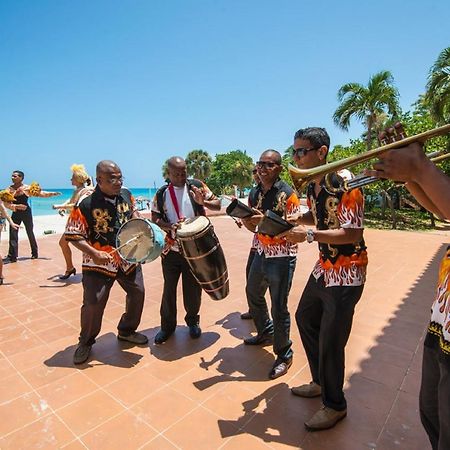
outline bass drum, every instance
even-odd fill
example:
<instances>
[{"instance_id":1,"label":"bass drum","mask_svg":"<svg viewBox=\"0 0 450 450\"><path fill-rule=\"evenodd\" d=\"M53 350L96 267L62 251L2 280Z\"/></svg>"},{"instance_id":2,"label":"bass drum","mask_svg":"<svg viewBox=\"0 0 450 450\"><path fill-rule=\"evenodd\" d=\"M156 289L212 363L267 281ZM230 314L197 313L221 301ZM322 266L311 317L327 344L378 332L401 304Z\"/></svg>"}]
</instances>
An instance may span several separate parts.
<instances>
[{"instance_id":1,"label":"bass drum","mask_svg":"<svg viewBox=\"0 0 450 450\"><path fill-rule=\"evenodd\" d=\"M209 219L203 215L183 221L177 231L176 236L181 252L186 259L194 276L197 280L204 291L214 300L222 300L229 294L229 282L227 266L222 248Z\"/></svg>"}]
</instances>

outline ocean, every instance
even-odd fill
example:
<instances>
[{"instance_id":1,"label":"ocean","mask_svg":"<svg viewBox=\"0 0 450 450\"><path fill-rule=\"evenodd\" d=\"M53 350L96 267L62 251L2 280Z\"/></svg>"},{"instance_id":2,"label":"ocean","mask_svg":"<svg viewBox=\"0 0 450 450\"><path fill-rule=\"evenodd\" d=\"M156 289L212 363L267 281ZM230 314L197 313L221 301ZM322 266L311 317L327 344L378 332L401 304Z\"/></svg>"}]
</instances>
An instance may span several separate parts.
<instances>
[{"instance_id":1,"label":"ocean","mask_svg":"<svg viewBox=\"0 0 450 450\"><path fill-rule=\"evenodd\" d=\"M63 193L60 196L47 198L35 197L29 197L29 203L32 209L33 215L37 216L58 214L52 207L53 204L60 204L71 198L74 189L48 188L46 186L45 191L54 191ZM138 203L138 207L141 205L144 209L147 205L146 200L152 201L157 189L153 188L129 188L135 198L141 198L145 201Z\"/></svg>"}]
</instances>

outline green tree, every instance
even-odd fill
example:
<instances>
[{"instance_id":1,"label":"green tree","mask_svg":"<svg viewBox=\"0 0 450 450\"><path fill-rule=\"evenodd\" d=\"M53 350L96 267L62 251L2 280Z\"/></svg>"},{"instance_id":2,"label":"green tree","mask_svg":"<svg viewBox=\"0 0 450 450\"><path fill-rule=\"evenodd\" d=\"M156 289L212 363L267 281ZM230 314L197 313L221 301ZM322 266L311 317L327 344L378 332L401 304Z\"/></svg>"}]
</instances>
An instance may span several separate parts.
<instances>
[{"instance_id":1,"label":"green tree","mask_svg":"<svg viewBox=\"0 0 450 450\"><path fill-rule=\"evenodd\" d=\"M185 159L187 167L188 176L204 181L211 174L212 164L212 159L208 153L203 150L199 149L197 150L193 150L189 152Z\"/></svg>"},{"instance_id":2,"label":"green tree","mask_svg":"<svg viewBox=\"0 0 450 450\"><path fill-rule=\"evenodd\" d=\"M208 186L217 194L230 194L234 193L234 186L237 185L242 196L244 190L252 185L252 173L253 163L252 158L247 155L245 151L237 150L222 154L217 154L213 162L211 174L207 181Z\"/></svg>"},{"instance_id":3,"label":"green tree","mask_svg":"<svg viewBox=\"0 0 450 450\"><path fill-rule=\"evenodd\" d=\"M436 61L431 68L429 74L425 99L430 108L431 114L438 124L445 124L450 122L450 47L446 47L439 55Z\"/></svg>"},{"instance_id":4,"label":"green tree","mask_svg":"<svg viewBox=\"0 0 450 450\"><path fill-rule=\"evenodd\" d=\"M168 172L168 158L164 163L161 168L162 174L163 179L167 182L169 177Z\"/></svg>"},{"instance_id":5,"label":"green tree","mask_svg":"<svg viewBox=\"0 0 450 450\"><path fill-rule=\"evenodd\" d=\"M394 81L391 72L387 71L382 71L370 77L367 87L355 82L344 84L338 91L338 99L340 104L333 115L333 119L336 125L347 131L350 125L351 118L355 117L364 123L366 130L366 142L367 149L371 149L373 137L377 137L378 133L384 125L383 121L379 118L387 113L391 117L397 117L400 113L400 107L398 102L399 94L397 88L393 85Z\"/></svg>"}]
</instances>

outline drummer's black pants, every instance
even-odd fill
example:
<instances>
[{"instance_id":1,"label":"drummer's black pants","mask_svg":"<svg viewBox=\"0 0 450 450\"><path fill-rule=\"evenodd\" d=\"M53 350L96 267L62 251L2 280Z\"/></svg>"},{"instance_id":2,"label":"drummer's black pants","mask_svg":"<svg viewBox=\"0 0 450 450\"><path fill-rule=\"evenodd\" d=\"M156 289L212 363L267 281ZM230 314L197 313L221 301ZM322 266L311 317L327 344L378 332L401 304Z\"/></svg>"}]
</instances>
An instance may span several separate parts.
<instances>
[{"instance_id":1,"label":"drummer's black pants","mask_svg":"<svg viewBox=\"0 0 450 450\"><path fill-rule=\"evenodd\" d=\"M122 315L118 325L118 333L125 336L135 332L140 322L143 308L145 293L143 279L142 269L139 264L135 269L126 275L120 268L115 279L99 273L87 271L83 272L83 304L81 310L81 330L79 340L80 344L84 344L91 345L95 343L95 339L101 330L102 318L109 296L111 288L116 280L126 293L126 304L125 313Z\"/></svg>"},{"instance_id":2,"label":"drummer's black pants","mask_svg":"<svg viewBox=\"0 0 450 450\"><path fill-rule=\"evenodd\" d=\"M160 311L161 317L161 329L167 333L171 333L175 330L177 323L177 285L181 274L182 276L183 303L186 312L185 321L188 326L198 325L199 321L199 313L201 301L201 287L192 274L186 259L178 252L170 251L166 255L162 257L162 266L164 281L164 287Z\"/></svg>"}]
</instances>

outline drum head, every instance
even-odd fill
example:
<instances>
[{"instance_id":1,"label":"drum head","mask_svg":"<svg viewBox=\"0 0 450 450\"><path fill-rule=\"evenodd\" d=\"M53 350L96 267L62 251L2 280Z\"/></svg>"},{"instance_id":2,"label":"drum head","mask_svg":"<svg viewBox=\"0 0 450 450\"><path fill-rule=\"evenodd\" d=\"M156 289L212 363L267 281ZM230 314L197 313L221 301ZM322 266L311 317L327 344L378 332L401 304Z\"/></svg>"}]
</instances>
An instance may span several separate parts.
<instances>
[{"instance_id":1,"label":"drum head","mask_svg":"<svg viewBox=\"0 0 450 450\"><path fill-rule=\"evenodd\" d=\"M136 218L128 221L121 227L117 235L116 246L121 257L132 263L142 263L156 259L160 255L163 244L163 237L162 232L156 225L145 219Z\"/></svg>"},{"instance_id":2,"label":"drum head","mask_svg":"<svg viewBox=\"0 0 450 450\"><path fill-rule=\"evenodd\" d=\"M196 217L187 219L183 222L181 224L177 231L177 237L181 239L191 237L196 235L200 233L206 229L210 226L210 222L208 218L204 216L198 216Z\"/></svg>"}]
</instances>

